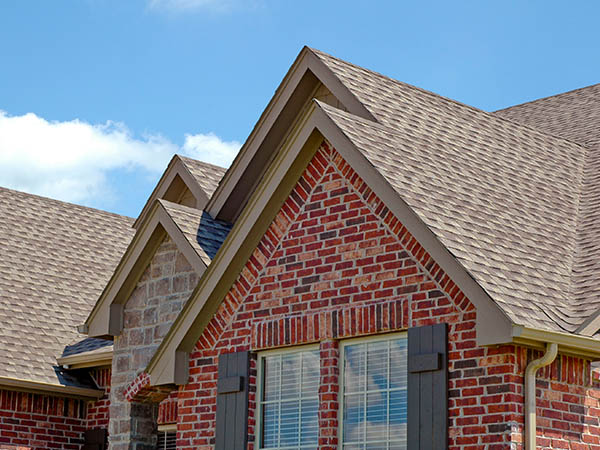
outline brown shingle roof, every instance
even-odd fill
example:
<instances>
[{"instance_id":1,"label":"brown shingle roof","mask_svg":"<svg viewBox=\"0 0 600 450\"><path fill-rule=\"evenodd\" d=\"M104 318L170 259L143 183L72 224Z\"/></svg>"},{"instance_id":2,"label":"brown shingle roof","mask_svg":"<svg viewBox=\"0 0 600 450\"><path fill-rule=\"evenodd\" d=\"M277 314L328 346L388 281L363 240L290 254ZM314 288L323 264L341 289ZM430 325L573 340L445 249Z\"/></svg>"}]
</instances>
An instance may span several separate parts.
<instances>
[{"instance_id":1,"label":"brown shingle roof","mask_svg":"<svg viewBox=\"0 0 600 450\"><path fill-rule=\"evenodd\" d=\"M514 106L497 111L493 114L515 122L529 125L543 132L564 138L581 144L587 147L591 147L600 144L600 83L590 86Z\"/></svg>"},{"instance_id":2,"label":"brown shingle roof","mask_svg":"<svg viewBox=\"0 0 600 450\"><path fill-rule=\"evenodd\" d=\"M178 155L192 175L195 178L202 189L207 195L209 199L216 189L220 181L228 169L184 156Z\"/></svg>"},{"instance_id":3,"label":"brown shingle roof","mask_svg":"<svg viewBox=\"0 0 600 450\"><path fill-rule=\"evenodd\" d=\"M600 83L591 86L515 106L495 112L495 114L513 121L530 125L550 134L563 137L586 147L584 154L584 169L581 185L575 249L571 283L571 307L577 316L588 316L600 309Z\"/></svg>"},{"instance_id":4,"label":"brown shingle roof","mask_svg":"<svg viewBox=\"0 0 600 450\"><path fill-rule=\"evenodd\" d=\"M66 346L82 339L75 327L83 323L133 236L132 219L97 210L7 189L0 187L0 312L0 376L50 383L59 383L53 367Z\"/></svg>"},{"instance_id":5,"label":"brown shingle roof","mask_svg":"<svg viewBox=\"0 0 600 450\"><path fill-rule=\"evenodd\" d=\"M164 200L159 200L173 220L182 232L203 261L208 266L227 236L231 228L229 223L214 219L206 212L189 207Z\"/></svg>"},{"instance_id":6,"label":"brown shingle roof","mask_svg":"<svg viewBox=\"0 0 600 450\"><path fill-rule=\"evenodd\" d=\"M377 122L366 120L324 104L320 105L419 216L515 323L541 329L575 331L591 311L582 309L574 294L573 272L577 273L578 221L580 202L585 203L582 188L586 183L593 184L590 160L584 159L588 151L584 146L535 129L533 124L519 124L397 81L315 51L317 55L376 118ZM600 270L588 266L587 270L600 274ZM600 236L588 228L592 236Z\"/></svg>"}]
</instances>

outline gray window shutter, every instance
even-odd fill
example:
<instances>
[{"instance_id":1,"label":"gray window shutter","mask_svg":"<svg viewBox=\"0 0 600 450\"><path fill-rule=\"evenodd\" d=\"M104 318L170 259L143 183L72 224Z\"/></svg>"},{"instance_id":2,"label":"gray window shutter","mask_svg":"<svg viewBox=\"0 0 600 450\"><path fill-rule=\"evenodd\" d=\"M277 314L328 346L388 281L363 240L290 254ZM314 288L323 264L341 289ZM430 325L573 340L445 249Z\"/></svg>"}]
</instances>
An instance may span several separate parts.
<instances>
[{"instance_id":1,"label":"gray window shutter","mask_svg":"<svg viewBox=\"0 0 600 450\"><path fill-rule=\"evenodd\" d=\"M108 448L107 441L107 430L103 429L93 429L84 431L84 444L81 450L104 450Z\"/></svg>"},{"instance_id":2,"label":"gray window shutter","mask_svg":"<svg viewBox=\"0 0 600 450\"><path fill-rule=\"evenodd\" d=\"M220 355L218 363L217 398L216 425L215 450L245 450L247 442L248 396L248 385L250 361L249 352L238 352Z\"/></svg>"},{"instance_id":3,"label":"gray window shutter","mask_svg":"<svg viewBox=\"0 0 600 450\"><path fill-rule=\"evenodd\" d=\"M408 396L407 450L432 450L447 449L448 445L448 363L447 324L442 324L412 328L408 330Z\"/></svg>"}]
</instances>

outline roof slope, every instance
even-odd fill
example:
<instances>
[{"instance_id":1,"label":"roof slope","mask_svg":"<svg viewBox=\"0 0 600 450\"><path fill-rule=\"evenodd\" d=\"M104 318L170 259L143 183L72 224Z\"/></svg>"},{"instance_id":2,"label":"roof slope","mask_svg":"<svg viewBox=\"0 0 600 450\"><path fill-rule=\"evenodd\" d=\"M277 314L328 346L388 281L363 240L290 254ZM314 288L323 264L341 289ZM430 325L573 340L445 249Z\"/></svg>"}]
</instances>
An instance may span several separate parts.
<instances>
[{"instance_id":1,"label":"roof slope","mask_svg":"<svg viewBox=\"0 0 600 450\"><path fill-rule=\"evenodd\" d=\"M0 361L0 376L57 384L59 381L53 367L66 346L83 338L76 332L76 326L84 322L90 310L105 286L134 233L131 218L7 189L0 188L0 293Z\"/></svg>"},{"instance_id":2,"label":"roof slope","mask_svg":"<svg viewBox=\"0 0 600 450\"><path fill-rule=\"evenodd\" d=\"M576 237L576 248L572 274L571 301L574 314L581 316L589 316L600 309L600 83L591 86L522 104L498 111L495 114L513 121L530 125L550 134L563 137L586 147Z\"/></svg>"},{"instance_id":3,"label":"roof slope","mask_svg":"<svg viewBox=\"0 0 600 450\"><path fill-rule=\"evenodd\" d=\"M495 115L512 121L529 125L546 133L561 137L581 144L588 147L600 144L600 83L590 86L514 106L496 111Z\"/></svg>"},{"instance_id":4,"label":"roof slope","mask_svg":"<svg viewBox=\"0 0 600 450\"><path fill-rule=\"evenodd\" d=\"M213 219L207 212L196 209L164 200L159 200L167 212L198 254L204 263L208 266L214 257L230 231L231 227L229 223Z\"/></svg>"},{"instance_id":5,"label":"roof slope","mask_svg":"<svg viewBox=\"0 0 600 450\"><path fill-rule=\"evenodd\" d=\"M223 177L227 169L212 164L179 155L178 156L206 194L210 198L216 189L220 181Z\"/></svg>"},{"instance_id":6,"label":"roof slope","mask_svg":"<svg viewBox=\"0 0 600 450\"><path fill-rule=\"evenodd\" d=\"M386 77L316 51L318 56L376 117L378 122L369 121L324 104L319 104L442 242L515 323L542 329L573 332L589 315L589 311L580 309L573 295L573 275L578 245L578 223L582 186L593 181L585 157L588 151L584 146L502 118Z\"/></svg>"}]
</instances>

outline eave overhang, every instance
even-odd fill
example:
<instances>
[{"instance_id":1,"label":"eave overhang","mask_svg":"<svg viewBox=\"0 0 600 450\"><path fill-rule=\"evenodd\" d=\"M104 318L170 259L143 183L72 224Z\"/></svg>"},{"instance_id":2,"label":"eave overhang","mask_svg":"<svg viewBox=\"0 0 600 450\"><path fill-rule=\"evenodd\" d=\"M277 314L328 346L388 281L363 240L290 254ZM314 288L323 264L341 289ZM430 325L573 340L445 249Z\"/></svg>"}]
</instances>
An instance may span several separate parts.
<instances>
[{"instance_id":1,"label":"eave overhang","mask_svg":"<svg viewBox=\"0 0 600 450\"><path fill-rule=\"evenodd\" d=\"M102 348L95 350L80 353L57 358L57 363L67 369L77 369L95 367L111 366L113 355L113 349L111 345L106 348Z\"/></svg>"},{"instance_id":2,"label":"eave overhang","mask_svg":"<svg viewBox=\"0 0 600 450\"><path fill-rule=\"evenodd\" d=\"M48 383L18 379L7 377L0 377L0 389L34 393L52 395L82 399L87 400L95 400L104 396L104 391L100 390L84 388L72 386L59 385Z\"/></svg>"}]
</instances>

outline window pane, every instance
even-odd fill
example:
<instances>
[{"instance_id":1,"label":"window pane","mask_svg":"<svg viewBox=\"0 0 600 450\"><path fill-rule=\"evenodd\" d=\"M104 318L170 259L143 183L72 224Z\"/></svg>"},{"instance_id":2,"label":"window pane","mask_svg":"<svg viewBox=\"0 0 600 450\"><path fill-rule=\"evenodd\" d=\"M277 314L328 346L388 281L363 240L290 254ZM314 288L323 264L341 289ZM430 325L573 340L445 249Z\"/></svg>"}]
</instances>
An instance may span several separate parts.
<instances>
[{"instance_id":1,"label":"window pane","mask_svg":"<svg viewBox=\"0 0 600 450\"><path fill-rule=\"evenodd\" d=\"M343 428L342 433L343 448L378 449L406 449L406 443L407 369L406 362L407 358L406 337L383 340L348 345L344 346Z\"/></svg>"},{"instance_id":2,"label":"window pane","mask_svg":"<svg viewBox=\"0 0 600 450\"><path fill-rule=\"evenodd\" d=\"M318 407L319 403L318 400L307 400L301 402L301 436L300 441L301 445L311 445L318 442Z\"/></svg>"},{"instance_id":3,"label":"window pane","mask_svg":"<svg viewBox=\"0 0 600 450\"><path fill-rule=\"evenodd\" d=\"M381 341L379 342L371 343L367 344L367 376L368 382L367 391L388 389L388 348L389 346L387 341Z\"/></svg>"},{"instance_id":4,"label":"window pane","mask_svg":"<svg viewBox=\"0 0 600 450\"><path fill-rule=\"evenodd\" d=\"M305 352L293 352L265 357L262 361L263 365L263 393L260 402L262 410L262 437L261 447L273 449L306 449L317 448L318 440L318 393L320 377L320 367L319 350Z\"/></svg>"},{"instance_id":5,"label":"window pane","mask_svg":"<svg viewBox=\"0 0 600 450\"><path fill-rule=\"evenodd\" d=\"M400 340L390 341L390 389L406 387L407 381L407 339L398 339Z\"/></svg>"},{"instance_id":6,"label":"window pane","mask_svg":"<svg viewBox=\"0 0 600 450\"><path fill-rule=\"evenodd\" d=\"M366 425L366 442L379 441L385 441L387 438L387 396L383 397L381 392L367 394Z\"/></svg>"},{"instance_id":7,"label":"window pane","mask_svg":"<svg viewBox=\"0 0 600 450\"><path fill-rule=\"evenodd\" d=\"M407 419L407 392L404 388L403 390L397 390L389 392L389 420L390 424L399 424L406 423Z\"/></svg>"},{"instance_id":8,"label":"window pane","mask_svg":"<svg viewBox=\"0 0 600 450\"><path fill-rule=\"evenodd\" d=\"M281 437L280 446L293 446L298 443L299 433L299 401L293 401L289 402L281 402L281 420L280 431Z\"/></svg>"},{"instance_id":9,"label":"window pane","mask_svg":"<svg viewBox=\"0 0 600 450\"><path fill-rule=\"evenodd\" d=\"M302 352L302 397L319 395L318 394L320 379L320 356L318 351L312 352Z\"/></svg>"},{"instance_id":10,"label":"window pane","mask_svg":"<svg viewBox=\"0 0 600 450\"><path fill-rule=\"evenodd\" d=\"M343 421L343 442L362 442L364 439L364 418L365 410L364 395L358 394L360 395L349 395L345 396L344 414Z\"/></svg>"},{"instance_id":11,"label":"window pane","mask_svg":"<svg viewBox=\"0 0 600 450\"><path fill-rule=\"evenodd\" d=\"M359 392L364 390L366 375L366 346L354 345L352 346L345 347L344 372L344 388L347 393Z\"/></svg>"},{"instance_id":12,"label":"window pane","mask_svg":"<svg viewBox=\"0 0 600 450\"><path fill-rule=\"evenodd\" d=\"M280 382L281 368L281 357L270 357L265 359L264 368L264 401L278 400L281 390Z\"/></svg>"},{"instance_id":13,"label":"window pane","mask_svg":"<svg viewBox=\"0 0 600 450\"><path fill-rule=\"evenodd\" d=\"M281 365L282 369L281 376L281 385L280 390L282 399L294 399L298 398L300 394L299 389L300 375L300 369L301 359L299 354L292 354L290 355L283 355L281 359Z\"/></svg>"},{"instance_id":14,"label":"window pane","mask_svg":"<svg viewBox=\"0 0 600 450\"><path fill-rule=\"evenodd\" d=\"M267 404L263 406L263 448L273 448L277 447L278 443L279 417L279 403L274 403L272 404Z\"/></svg>"}]
</instances>

